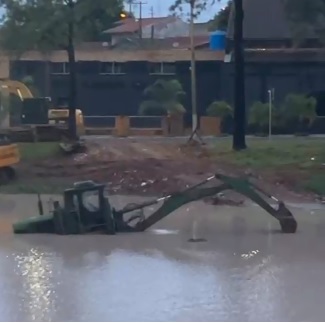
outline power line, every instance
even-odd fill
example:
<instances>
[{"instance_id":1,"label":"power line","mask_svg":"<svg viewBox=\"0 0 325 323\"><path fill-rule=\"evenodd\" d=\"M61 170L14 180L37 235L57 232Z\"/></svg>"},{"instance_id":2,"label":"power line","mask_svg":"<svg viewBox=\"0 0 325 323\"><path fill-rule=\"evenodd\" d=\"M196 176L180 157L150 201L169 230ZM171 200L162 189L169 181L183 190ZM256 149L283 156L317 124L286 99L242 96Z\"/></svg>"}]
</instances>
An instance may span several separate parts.
<instances>
[{"instance_id":1,"label":"power line","mask_svg":"<svg viewBox=\"0 0 325 323\"><path fill-rule=\"evenodd\" d=\"M139 36L141 40L142 38L142 6L147 4L147 2L140 1L138 2L133 2L134 5L139 5Z\"/></svg>"}]
</instances>

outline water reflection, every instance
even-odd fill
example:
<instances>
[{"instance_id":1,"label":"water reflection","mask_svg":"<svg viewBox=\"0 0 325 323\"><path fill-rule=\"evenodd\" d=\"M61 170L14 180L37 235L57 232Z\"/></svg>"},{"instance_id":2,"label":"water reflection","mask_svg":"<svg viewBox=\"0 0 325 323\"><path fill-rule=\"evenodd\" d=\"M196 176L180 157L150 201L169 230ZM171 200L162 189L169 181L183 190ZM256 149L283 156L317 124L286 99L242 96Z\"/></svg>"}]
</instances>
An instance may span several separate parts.
<instances>
[{"instance_id":1,"label":"water reflection","mask_svg":"<svg viewBox=\"0 0 325 323\"><path fill-rule=\"evenodd\" d=\"M24 301L18 305L25 307L27 316L25 320L40 321L48 320L51 315L51 313L55 311L55 299L56 297L54 287L52 282L53 276L53 268L51 262L53 259L53 255L42 252L32 247L26 255L22 255L22 254L14 256L16 274L21 277L22 284L21 287L24 294Z\"/></svg>"},{"instance_id":2,"label":"water reflection","mask_svg":"<svg viewBox=\"0 0 325 323\"><path fill-rule=\"evenodd\" d=\"M324 222L323 217L301 220L300 231L294 235L277 234L278 223L267 216L255 218L229 211L231 216L215 220L215 215L206 218L192 217L198 221L197 235L208 240L203 243L187 243L191 236L192 222L176 216L169 222L163 222L152 231L139 234L121 234L114 236L56 236L42 235L20 236L0 235L0 320L77 321L187 321L266 321L317 320L325 316L325 312L321 302L325 295L325 286L320 283L323 279L325 235L320 234Z\"/></svg>"}]
</instances>

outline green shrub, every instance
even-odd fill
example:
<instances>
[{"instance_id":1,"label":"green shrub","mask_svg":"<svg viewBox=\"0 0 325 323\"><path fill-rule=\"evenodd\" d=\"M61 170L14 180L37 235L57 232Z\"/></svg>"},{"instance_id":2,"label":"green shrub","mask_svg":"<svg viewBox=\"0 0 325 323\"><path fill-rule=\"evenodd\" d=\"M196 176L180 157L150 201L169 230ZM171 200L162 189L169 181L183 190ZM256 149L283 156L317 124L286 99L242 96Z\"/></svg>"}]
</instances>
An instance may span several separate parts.
<instances>
[{"instance_id":1,"label":"green shrub","mask_svg":"<svg viewBox=\"0 0 325 323\"><path fill-rule=\"evenodd\" d=\"M158 80L144 90L145 101L142 102L139 109L139 114L152 115L163 115L170 114L185 113L186 111L184 107L181 102L185 94L183 90L182 84L177 80Z\"/></svg>"},{"instance_id":2,"label":"green shrub","mask_svg":"<svg viewBox=\"0 0 325 323\"><path fill-rule=\"evenodd\" d=\"M282 108L281 112L287 123L295 122L303 123L307 125L307 127L311 126L317 116L316 111L316 107L317 103L316 99L312 97L308 97L304 95L296 94L288 94L285 99Z\"/></svg>"},{"instance_id":3,"label":"green shrub","mask_svg":"<svg viewBox=\"0 0 325 323\"><path fill-rule=\"evenodd\" d=\"M256 127L263 133L267 133L267 130L269 126L269 116L270 110L269 112L270 107L268 103L263 103L259 101L253 103L249 110L249 114L248 121L249 124ZM277 109L276 110L274 106L272 106L272 126L274 126L278 124L279 117L279 113Z\"/></svg>"},{"instance_id":4,"label":"green shrub","mask_svg":"<svg viewBox=\"0 0 325 323\"><path fill-rule=\"evenodd\" d=\"M186 110L182 104L178 102L172 102L174 101L165 103L166 110L171 114L183 114L187 111Z\"/></svg>"},{"instance_id":5,"label":"green shrub","mask_svg":"<svg viewBox=\"0 0 325 323\"><path fill-rule=\"evenodd\" d=\"M156 101L152 100L146 100L148 101L143 101L140 105L138 113L139 115L156 116L162 116L167 114L167 112L164 106L160 103Z\"/></svg>"},{"instance_id":6,"label":"green shrub","mask_svg":"<svg viewBox=\"0 0 325 323\"><path fill-rule=\"evenodd\" d=\"M233 116L233 110L232 108L227 102L223 101L213 101L209 106L206 111L207 115L213 117L218 117L222 119L223 119L229 116Z\"/></svg>"}]
</instances>

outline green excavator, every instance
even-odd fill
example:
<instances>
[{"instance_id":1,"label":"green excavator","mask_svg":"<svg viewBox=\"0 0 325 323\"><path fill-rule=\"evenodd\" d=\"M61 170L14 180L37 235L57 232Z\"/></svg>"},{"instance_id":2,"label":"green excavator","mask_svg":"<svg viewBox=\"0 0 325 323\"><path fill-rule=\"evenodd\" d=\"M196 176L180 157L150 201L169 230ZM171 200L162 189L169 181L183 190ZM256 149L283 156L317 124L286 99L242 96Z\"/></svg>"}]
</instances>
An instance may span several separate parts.
<instances>
[{"instance_id":1,"label":"green excavator","mask_svg":"<svg viewBox=\"0 0 325 323\"><path fill-rule=\"evenodd\" d=\"M39 215L13 224L13 231L17 234L43 233L65 235L83 234L99 232L111 235L121 232L142 232L158 222L180 207L188 203L208 197L216 196L225 190L233 190L250 199L261 207L278 221L283 233L295 233L297 229L297 222L283 202L270 195L246 179L217 174L183 191L142 203L128 205L119 210L111 206L109 199L105 194L107 185L88 181L75 183L73 187L64 191L62 206L59 201L54 201L51 212L44 216L42 201L39 196ZM162 203L160 207L149 215L145 216L144 209ZM277 206L273 207L266 199L273 199ZM213 180L218 180L222 183L218 185L211 185Z\"/></svg>"}]
</instances>

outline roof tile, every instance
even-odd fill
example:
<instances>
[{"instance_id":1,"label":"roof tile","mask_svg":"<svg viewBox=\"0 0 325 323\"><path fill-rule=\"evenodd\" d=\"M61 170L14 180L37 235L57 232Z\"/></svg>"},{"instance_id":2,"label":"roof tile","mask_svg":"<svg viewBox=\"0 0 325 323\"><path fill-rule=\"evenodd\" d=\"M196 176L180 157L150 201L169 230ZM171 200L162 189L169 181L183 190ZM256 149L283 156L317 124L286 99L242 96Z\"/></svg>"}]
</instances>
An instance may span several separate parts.
<instances>
[{"instance_id":1,"label":"roof tile","mask_svg":"<svg viewBox=\"0 0 325 323\"><path fill-rule=\"evenodd\" d=\"M122 20L120 24L117 26L113 28L104 31L103 33L111 34L122 33L133 33L138 31L140 27L140 25L139 20L130 18L128 19ZM142 28L148 26L153 25L158 27L158 28L172 22L176 21L177 18L172 16L168 16L166 17L146 18L142 18Z\"/></svg>"}]
</instances>

